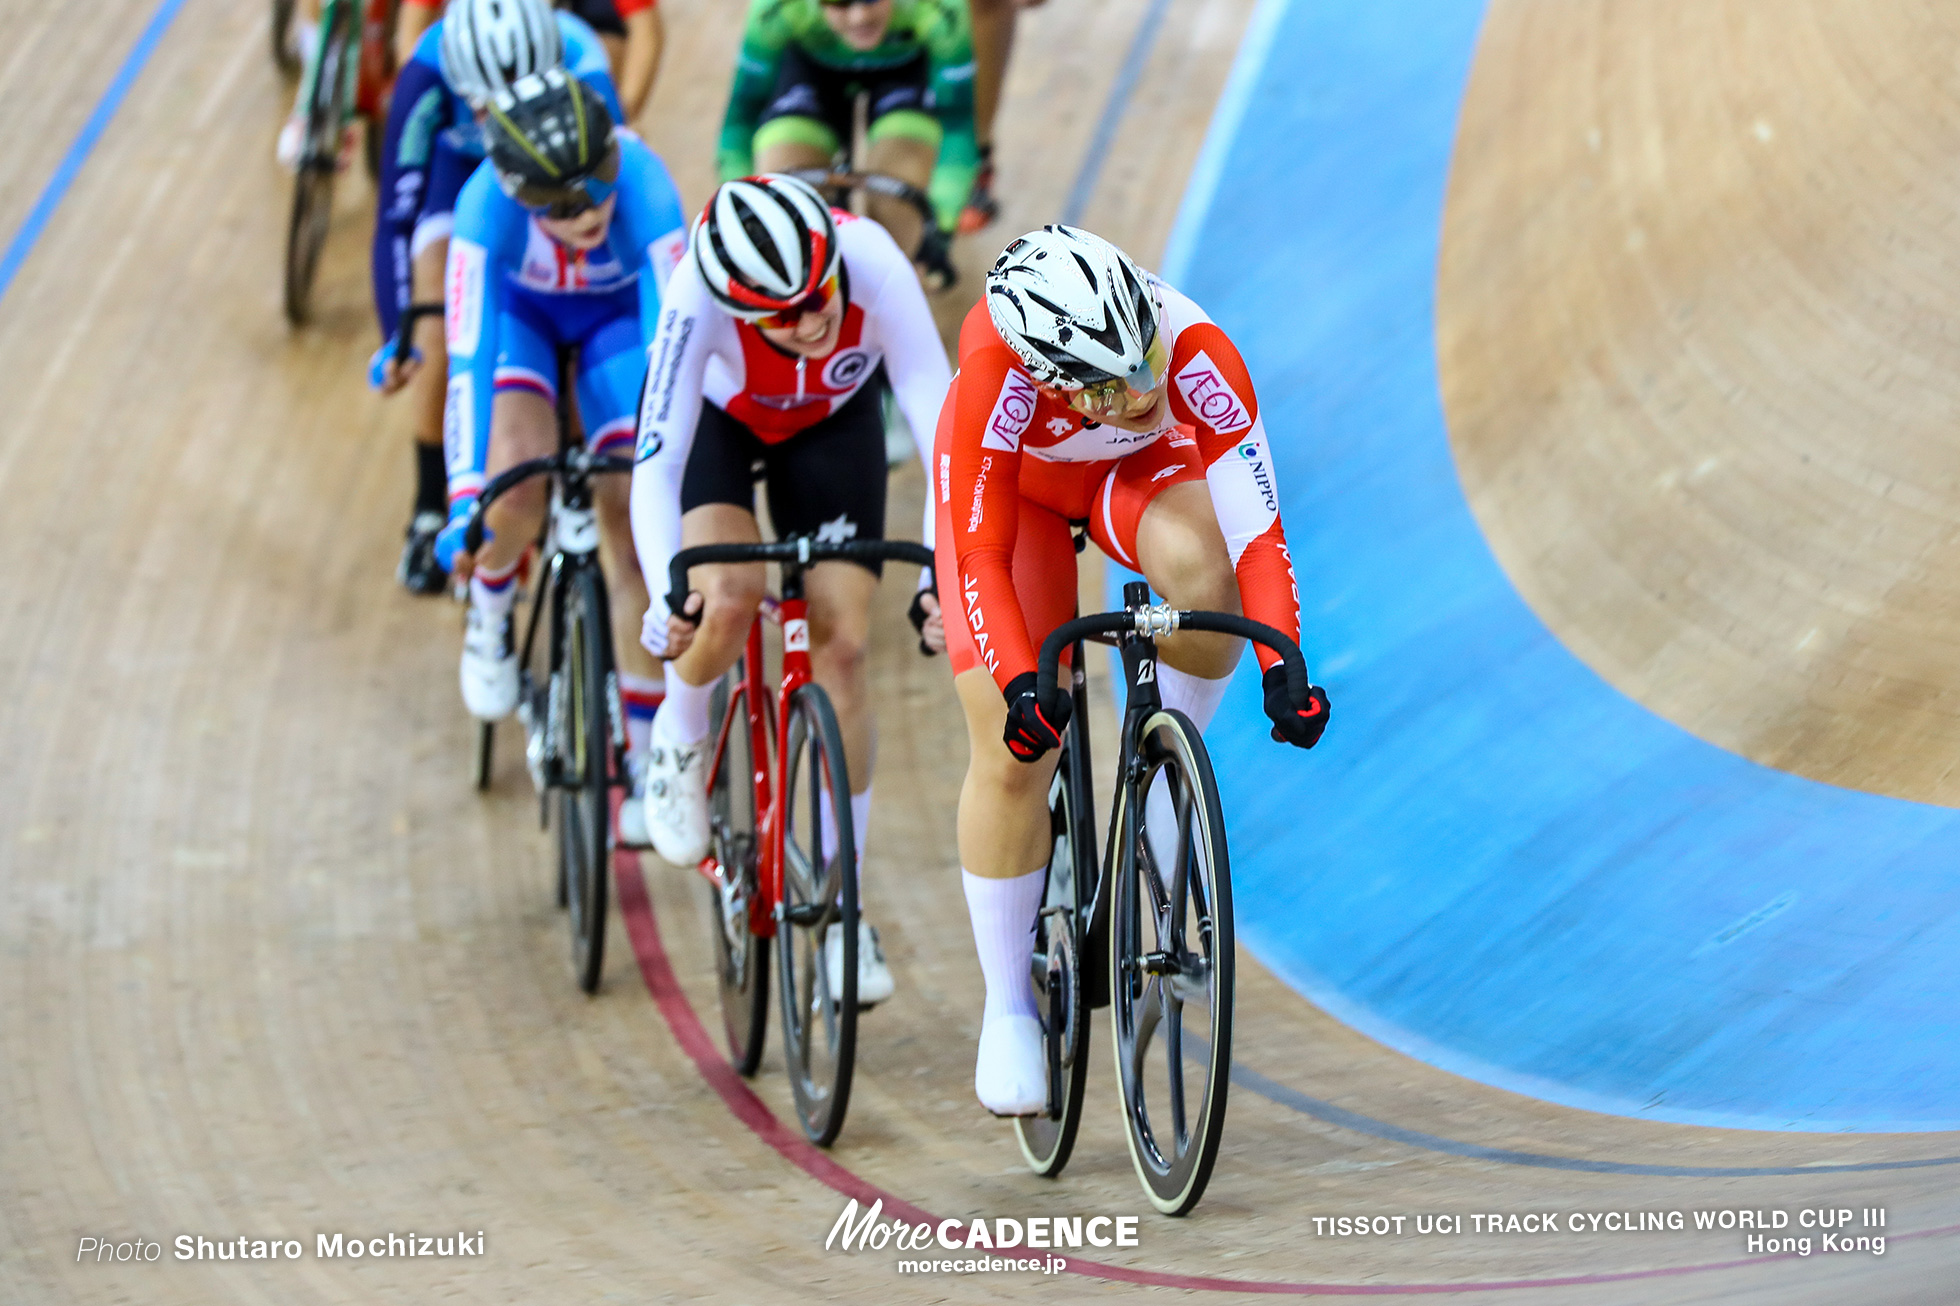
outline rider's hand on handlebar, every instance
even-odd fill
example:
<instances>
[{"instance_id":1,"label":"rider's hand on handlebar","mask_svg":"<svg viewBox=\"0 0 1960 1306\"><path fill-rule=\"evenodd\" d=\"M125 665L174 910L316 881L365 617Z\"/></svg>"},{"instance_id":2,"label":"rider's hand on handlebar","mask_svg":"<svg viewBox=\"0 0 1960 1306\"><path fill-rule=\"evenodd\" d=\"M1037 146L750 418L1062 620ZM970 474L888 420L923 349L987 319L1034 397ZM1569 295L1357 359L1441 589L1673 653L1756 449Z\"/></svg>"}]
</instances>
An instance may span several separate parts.
<instances>
[{"instance_id":1,"label":"rider's hand on handlebar","mask_svg":"<svg viewBox=\"0 0 1960 1306\"><path fill-rule=\"evenodd\" d=\"M464 551L464 538L468 522L477 501L477 495L464 495L450 505L449 519L435 539L435 555L438 566L461 581L466 581L474 570L474 553ZM486 529L483 536L486 542L492 538L492 532Z\"/></svg>"},{"instance_id":2,"label":"rider's hand on handlebar","mask_svg":"<svg viewBox=\"0 0 1960 1306\"><path fill-rule=\"evenodd\" d=\"M1304 749L1311 749L1319 740L1327 724L1331 708L1325 689L1317 686L1310 688L1310 701L1306 709L1295 709L1288 692L1284 665L1276 664L1266 671L1262 679L1265 711L1274 724L1271 735L1274 741L1289 743Z\"/></svg>"},{"instance_id":3,"label":"rider's hand on handlebar","mask_svg":"<svg viewBox=\"0 0 1960 1306\"><path fill-rule=\"evenodd\" d=\"M423 362L421 351L412 347L406 359L396 358L394 342L383 343L371 358L369 370L370 385L385 396L397 393L413 379Z\"/></svg>"},{"instance_id":4,"label":"rider's hand on handlebar","mask_svg":"<svg viewBox=\"0 0 1960 1306\"><path fill-rule=\"evenodd\" d=\"M1028 763L1036 762L1051 748L1059 747L1062 734L1069 722L1073 706L1072 696L1058 689L1053 698L1046 702L1037 702L1037 673L1029 671L1014 677L1005 688L1008 711L1003 741L1017 760Z\"/></svg>"},{"instance_id":5,"label":"rider's hand on handlebar","mask_svg":"<svg viewBox=\"0 0 1960 1306\"><path fill-rule=\"evenodd\" d=\"M695 638L705 600L700 591L690 591L679 615L667 611L664 602L650 604L642 626L641 643L654 657L672 660L685 653Z\"/></svg>"},{"instance_id":6,"label":"rider's hand on handlebar","mask_svg":"<svg viewBox=\"0 0 1960 1306\"><path fill-rule=\"evenodd\" d=\"M916 592L908 611L908 617L919 636L920 653L930 656L944 653L947 645L943 616L935 588L925 588Z\"/></svg>"}]
</instances>

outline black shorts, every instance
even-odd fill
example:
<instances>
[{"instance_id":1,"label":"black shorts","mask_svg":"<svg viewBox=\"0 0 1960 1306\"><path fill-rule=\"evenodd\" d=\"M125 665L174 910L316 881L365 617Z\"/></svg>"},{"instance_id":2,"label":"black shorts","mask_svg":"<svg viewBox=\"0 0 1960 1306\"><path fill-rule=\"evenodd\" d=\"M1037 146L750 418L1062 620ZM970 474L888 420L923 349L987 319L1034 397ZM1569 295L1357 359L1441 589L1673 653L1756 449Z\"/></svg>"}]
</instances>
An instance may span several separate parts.
<instances>
[{"instance_id":1,"label":"black shorts","mask_svg":"<svg viewBox=\"0 0 1960 1306\"><path fill-rule=\"evenodd\" d=\"M565 0L561 7L584 21L598 33L622 38L626 37L626 28L612 1L608 0Z\"/></svg>"},{"instance_id":2,"label":"black shorts","mask_svg":"<svg viewBox=\"0 0 1960 1306\"><path fill-rule=\"evenodd\" d=\"M770 517L778 537L809 534L823 540L883 540L888 476L882 407L885 382L881 371L835 413L780 443L770 444L706 399L683 476L680 499L683 514L705 504L728 504L755 511L755 480L763 478ZM883 574L880 562L859 563L876 575Z\"/></svg>"},{"instance_id":3,"label":"black shorts","mask_svg":"<svg viewBox=\"0 0 1960 1306\"><path fill-rule=\"evenodd\" d=\"M930 70L924 53L897 67L853 71L837 69L811 59L793 44L782 53L777 81L757 121L758 126L777 118L792 116L811 118L823 122L846 147L853 138L855 97L860 90L869 96L868 124L898 110L913 110L930 114L935 110L929 83Z\"/></svg>"}]
</instances>

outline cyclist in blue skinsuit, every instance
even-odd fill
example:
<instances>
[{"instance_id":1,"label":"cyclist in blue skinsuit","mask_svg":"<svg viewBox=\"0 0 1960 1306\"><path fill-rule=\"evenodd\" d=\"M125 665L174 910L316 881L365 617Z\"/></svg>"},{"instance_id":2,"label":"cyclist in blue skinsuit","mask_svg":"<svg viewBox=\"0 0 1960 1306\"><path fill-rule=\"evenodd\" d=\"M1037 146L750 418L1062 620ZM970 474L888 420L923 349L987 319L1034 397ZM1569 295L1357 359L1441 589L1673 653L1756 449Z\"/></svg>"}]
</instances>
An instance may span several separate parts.
<instances>
[{"instance_id":1,"label":"cyclist in blue skinsuit","mask_svg":"<svg viewBox=\"0 0 1960 1306\"><path fill-rule=\"evenodd\" d=\"M382 347L371 370L371 381L387 395L406 387L415 369L393 366L388 357L401 312L411 301L438 299L456 197L485 154L478 118L490 98L522 76L561 65L598 92L617 118L619 105L601 41L581 19L551 10L548 0L455 0L446 16L423 34L395 82L385 131L371 269ZM413 593L440 594L447 580L434 561L432 540L444 521L445 497L441 449L442 372L444 367L440 326L431 321L417 325L416 348L436 364L420 385L414 407L417 491L397 578Z\"/></svg>"},{"instance_id":2,"label":"cyclist in blue skinsuit","mask_svg":"<svg viewBox=\"0 0 1960 1306\"><path fill-rule=\"evenodd\" d=\"M485 514L490 533L475 556L460 553L464 525L488 477L521 461L556 451L557 349L577 347L576 398L589 449L631 454L642 385L667 279L686 248L686 231L677 194L664 165L637 137L615 131L602 97L560 69L520 79L491 103L485 125L489 165L477 170L458 198L445 278L449 376L444 422L450 518L435 542L438 564L469 582L470 608L459 674L465 705L480 720L497 720L515 709L519 678L511 625L517 568L546 511L546 484L535 479L497 500ZM627 478L602 477L595 498L608 555L615 653L628 714L628 760L638 791L652 704L636 712L631 682L649 683L658 668L636 638L648 603L629 528ZM622 812L623 841L645 843L643 814Z\"/></svg>"}]
</instances>

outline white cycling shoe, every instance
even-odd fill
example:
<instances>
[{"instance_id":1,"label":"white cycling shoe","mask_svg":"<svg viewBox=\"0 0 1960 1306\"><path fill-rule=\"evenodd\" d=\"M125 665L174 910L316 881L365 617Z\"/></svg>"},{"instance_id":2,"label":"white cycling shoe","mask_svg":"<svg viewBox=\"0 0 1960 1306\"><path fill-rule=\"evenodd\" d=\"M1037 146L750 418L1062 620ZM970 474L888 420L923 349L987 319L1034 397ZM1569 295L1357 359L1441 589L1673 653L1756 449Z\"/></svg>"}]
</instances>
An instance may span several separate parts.
<instances>
[{"instance_id":1,"label":"white cycling shoe","mask_svg":"<svg viewBox=\"0 0 1960 1306\"><path fill-rule=\"evenodd\" d=\"M896 985L884 957L877 930L860 919L857 961L857 1003L860 1009L873 1006L889 998ZM829 989L833 996L841 992L843 985L843 932L834 924L826 928L824 942L824 958Z\"/></svg>"},{"instance_id":2,"label":"white cycling shoe","mask_svg":"<svg viewBox=\"0 0 1960 1306\"><path fill-rule=\"evenodd\" d=\"M975 1071L975 1091L983 1106L997 1116L1030 1116L1048 1109L1047 1060L1040 1021L1034 1016L1014 1014L984 1018Z\"/></svg>"},{"instance_id":3,"label":"white cycling shoe","mask_svg":"<svg viewBox=\"0 0 1960 1306\"><path fill-rule=\"evenodd\" d=\"M707 739L687 747L675 747L656 738L649 745L644 783L643 831L660 857L676 866L693 867L705 856L709 843L709 817L706 791Z\"/></svg>"},{"instance_id":4,"label":"white cycling shoe","mask_svg":"<svg viewBox=\"0 0 1960 1306\"><path fill-rule=\"evenodd\" d=\"M628 792L618 809L617 824L617 843L623 847L643 848L649 845L646 823L644 802L646 763L642 756L628 753L627 762L630 780Z\"/></svg>"},{"instance_id":5,"label":"white cycling shoe","mask_svg":"<svg viewBox=\"0 0 1960 1306\"><path fill-rule=\"evenodd\" d=\"M459 672L461 692L467 709L472 716L481 721L497 721L509 716L515 709L519 693L519 670L513 642L512 618L509 614L499 618L488 615L472 604L468 613Z\"/></svg>"}]
</instances>

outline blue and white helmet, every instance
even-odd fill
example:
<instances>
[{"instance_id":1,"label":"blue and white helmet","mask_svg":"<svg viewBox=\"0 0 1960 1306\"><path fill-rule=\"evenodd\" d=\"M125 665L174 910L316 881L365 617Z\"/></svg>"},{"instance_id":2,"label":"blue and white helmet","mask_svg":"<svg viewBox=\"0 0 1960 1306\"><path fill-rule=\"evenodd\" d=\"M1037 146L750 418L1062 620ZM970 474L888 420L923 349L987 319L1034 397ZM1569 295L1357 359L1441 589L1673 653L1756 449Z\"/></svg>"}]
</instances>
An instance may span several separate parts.
<instances>
[{"instance_id":1,"label":"blue and white helmet","mask_svg":"<svg viewBox=\"0 0 1960 1306\"><path fill-rule=\"evenodd\" d=\"M1122 378L1141 391L1157 384L1146 358L1159 332L1160 309L1149 278L1117 247L1085 230L1050 224L1010 242L986 277L985 291L988 313L996 331L1022 362L1036 383L1062 389L1076 389Z\"/></svg>"},{"instance_id":2,"label":"blue and white helmet","mask_svg":"<svg viewBox=\"0 0 1960 1306\"><path fill-rule=\"evenodd\" d=\"M439 49L440 68L447 85L478 111L521 78L562 66L564 56L562 39L551 5L545 0L453 0L443 17Z\"/></svg>"}]
</instances>

